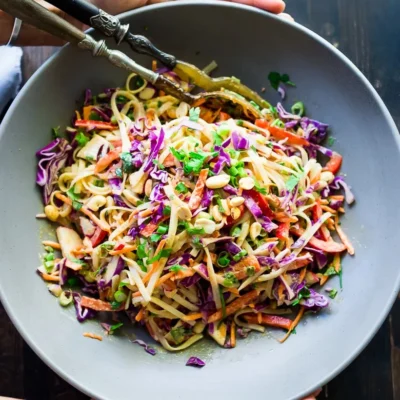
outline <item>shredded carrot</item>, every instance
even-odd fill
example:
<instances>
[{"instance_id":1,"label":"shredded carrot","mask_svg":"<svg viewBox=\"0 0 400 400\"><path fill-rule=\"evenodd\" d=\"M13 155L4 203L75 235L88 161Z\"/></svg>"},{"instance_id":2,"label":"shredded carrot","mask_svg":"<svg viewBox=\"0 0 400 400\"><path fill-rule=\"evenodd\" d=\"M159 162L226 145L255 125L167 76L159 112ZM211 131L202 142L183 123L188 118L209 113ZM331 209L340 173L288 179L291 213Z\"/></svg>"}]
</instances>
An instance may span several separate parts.
<instances>
[{"instance_id":1,"label":"shredded carrot","mask_svg":"<svg viewBox=\"0 0 400 400\"><path fill-rule=\"evenodd\" d=\"M61 245L59 243L52 241L44 240L46 241L42 241L42 243L44 246L48 246L53 248L54 249L59 250L61 249Z\"/></svg>"},{"instance_id":2,"label":"shredded carrot","mask_svg":"<svg viewBox=\"0 0 400 400\"><path fill-rule=\"evenodd\" d=\"M341 263L340 256L338 253L334 255L333 261L332 263L334 268L337 273L339 273L341 268Z\"/></svg>"},{"instance_id":3,"label":"shredded carrot","mask_svg":"<svg viewBox=\"0 0 400 400\"><path fill-rule=\"evenodd\" d=\"M110 232L110 228L108 224L105 223L99 219L88 209L84 206L82 207L81 207L79 211L80 211L87 216L97 225L103 230L107 232ZM72 206L72 200L65 196L60 193L56 193L55 196L56 197L60 200L67 204Z\"/></svg>"},{"instance_id":4,"label":"shredded carrot","mask_svg":"<svg viewBox=\"0 0 400 400\"><path fill-rule=\"evenodd\" d=\"M171 279L172 281L179 280L184 278L193 276L195 274L195 270L188 268L189 269L182 270L177 273L175 273L173 277Z\"/></svg>"},{"instance_id":5,"label":"shredded carrot","mask_svg":"<svg viewBox=\"0 0 400 400\"><path fill-rule=\"evenodd\" d=\"M166 280L163 284L163 286L167 288L167 289L171 291L176 290L176 285L174 281L173 283L173 281L169 279L170 280Z\"/></svg>"},{"instance_id":6,"label":"shredded carrot","mask_svg":"<svg viewBox=\"0 0 400 400\"><path fill-rule=\"evenodd\" d=\"M143 308L141 308L137 315L136 314L135 320L138 322L142 320L144 316L145 309Z\"/></svg>"},{"instance_id":7,"label":"shredded carrot","mask_svg":"<svg viewBox=\"0 0 400 400\"><path fill-rule=\"evenodd\" d=\"M119 158L122 149L123 148L119 147L112 150L109 152L103 157L98 160L95 166L95 170L94 171L96 174L102 171L108 167L111 163Z\"/></svg>"},{"instance_id":8,"label":"shredded carrot","mask_svg":"<svg viewBox=\"0 0 400 400\"><path fill-rule=\"evenodd\" d=\"M159 225L153 222L151 222L147 224L140 232L141 235L147 238L148 237L149 237L157 230L158 226Z\"/></svg>"},{"instance_id":9,"label":"shredded carrot","mask_svg":"<svg viewBox=\"0 0 400 400\"><path fill-rule=\"evenodd\" d=\"M329 276L323 275L322 275L320 279L320 286L322 286L326 283L329 278Z\"/></svg>"},{"instance_id":10,"label":"shredded carrot","mask_svg":"<svg viewBox=\"0 0 400 400\"><path fill-rule=\"evenodd\" d=\"M83 333L83 336L88 338L95 339L101 341L102 341L102 336L92 333L88 332L84 332L86 333Z\"/></svg>"},{"instance_id":11,"label":"shredded carrot","mask_svg":"<svg viewBox=\"0 0 400 400\"><path fill-rule=\"evenodd\" d=\"M200 205L203 195L205 184L208 174L209 170L208 169L205 169L201 170L197 181L194 189L189 200L189 201L188 205L191 210L193 210L197 209Z\"/></svg>"},{"instance_id":12,"label":"shredded carrot","mask_svg":"<svg viewBox=\"0 0 400 400\"><path fill-rule=\"evenodd\" d=\"M321 173L319 173L321 172L317 173L315 177L312 179L310 183L313 184L314 184L319 180L320 180Z\"/></svg>"},{"instance_id":13,"label":"shredded carrot","mask_svg":"<svg viewBox=\"0 0 400 400\"><path fill-rule=\"evenodd\" d=\"M50 275L46 273L40 272L40 274L43 280L51 282L59 282L60 280L61 279L57 276Z\"/></svg>"},{"instance_id":14,"label":"shredded carrot","mask_svg":"<svg viewBox=\"0 0 400 400\"><path fill-rule=\"evenodd\" d=\"M321 208L323 210L329 212L333 214L336 214L337 212L337 211L328 206L324 205L322 205Z\"/></svg>"},{"instance_id":15,"label":"shredded carrot","mask_svg":"<svg viewBox=\"0 0 400 400\"><path fill-rule=\"evenodd\" d=\"M126 245L120 250L113 250L109 251L109 254L112 255L119 255L128 253L136 249L136 246L134 245Z\"/></svg>"},{"instance_id":16,"label":"shredded carrot","mask_svg":"<svg viewBox=\"0 0 400 400\"><path fill-rule=\"evenodd\" d=\"M87 106L83 107L83 119L86 120L90 120L90 116L92 108L92 106Z\"/></svg>"},{"instance_id":17,"label":"shredded carrot","mask_svg":"<svg viewBox=\"0 0 400 400\"><path fill-rule=\"evenodd\" d=\"M237 296L240 296L240 294L237 288L227 288L227 291Z\"/></svg>"},{"instance_id":18,"label":"shredded carrot","mask_svg":"<svg viewBox=\"0 0 400 400\"><path fill-rule=\"evenodd\" d=\"M304 314L305 309L302 305L295 319L292 323L289 329L289 330L283 338L279 340L281 344L282 343L285 342L291 333L296 327L300 321Z\"/></svg>"},{"instance_id":19,"label":"shredded carrot","mask_svg":"<svg viewBox=\"0 0 400 400\"><path fill-rule=\"evenodd\" d=\"M243 315L244 319L249 323L253 324L257 324L271 326L288 330L290 328L292 321L289 319L284 317L273 315L259 313L255 314L247 314Z\"/></svg>"},{"instance_id":20,"label":"shredded carrot","mask_svg":"<svg viewBox=\"0 0 400 400\"><path fill-rule=\"evenodd\" d=\"M81 299L81 305L82 307L86 307L92 309L96 311L120 311L121 307L117 309L112 308L111 304L108 302L102 300L91 298L86 296L82 296Z\"/></svg>"},{"instance_id":21,"label":"shredded carrot","mask_svg":"<svg viewBox=\"0 0 400 400\"><path fill-rule=\"evenodd\" d=\"M301 272L299 276L299 282L302 282L305 278L307 270L307 268L304 268Z\"/></svg>"},{"instance_id":22,"label":"shredded carrot","mask_svg":"<svg viewBox=\"0 0 400 400\"><path fill-rule=\"evenodd\" d=\"M186 316L185 320L188 321L188 320L191 321L199 319L203 318L202 317L202 313L192 313L194 314L190 314Z\"/></svg>"},{"instance_id":23,"label":"shredded carrot","mask_svg":"<svg viewBox=\"0 0 400 400\"><path fill-rule=\"evenodd\" d=\"M234 300L234 301L227 305L225 311L225 315L228 316L243 308L251 302L258 296L258 292L255 290L253 290L249 292ZM218 310L217 312L211 315L208 319L208 323L215 322L223 318L223 314L222 310Z\"/></svg>"},{"instance_id":24,"label":"shredded carrot","mask_svg":"<svg viewBox=\"0 0 400 400\"><path fill-rule=\"evenodd\" d=\"M236 347L236 325L234 321L232 321L231 328L230 337L231 345L233 348Z\"/></svg>"},{"instance_id":25,"label":"shredded carrot","mask_svg":"<svg viewBox=\"0 0 400 400\"><path fill-rule=\"evenodd\" d=\"M154 73L157 69L157 62L156 60L152 60L152 70Z\"/></svg>"},{"instance_id":26,"label":"shredded carrot","mask_svg":"<svg viewBox=\"0 0 400 400\"><path fill-rule=\"evenodd\" d=\"M344 213L345 213L345 209L342 207L341 206L338 210L339 212Z\"/></svg>"},{"instance_id":27,"label":"shredded carrot","mask_svg":"<svg viewBox=\"0 0 400 400\"><path fill-rule=\"evenodd\" d=\"M154 272L156 271L159 264L159 263L160 262L156 261L152 264L152 268L151 269L143 279L143 283L147 283ZM164 239L160 241L157 248L155 252L155 256L162 250L165 245L166 241L166 239Z\"/></svg>"},{"instance_id":28,"label":"shredded carrot","mask_svg":"<svg viewBox=\"0 0 400 400\"><path fill-rule=\"evenodd\" d=\"M335 227L339 237L346 248L349 254L352 255L355 253L354 248L349 240L346 235L341 228L339 224L339 219L337 215L335 218Z\"/></svg>"},{"instance_id":29,"label":"shredded carrot","mask_svg":"<svg viewBox=\"0 0 400 400\"><path fill-rule=\"evenodd\" d=\"M165 159L164 160L162 164L165 167L171 167L175 166L175 158L172 153L169 153Z\"/></svg>"},{"instance_id":30,"label":"shredded carrot","mask_svg":"<svg viewBox=\"0 0 400 400\"><path fill-rule=\"evenodd\" d=\"M170 272L166 274L159 278L156 284L156 287L158 287L162 285L165 282L174 276L175 274L174 272Z\"/></svg>"}]
</instances>

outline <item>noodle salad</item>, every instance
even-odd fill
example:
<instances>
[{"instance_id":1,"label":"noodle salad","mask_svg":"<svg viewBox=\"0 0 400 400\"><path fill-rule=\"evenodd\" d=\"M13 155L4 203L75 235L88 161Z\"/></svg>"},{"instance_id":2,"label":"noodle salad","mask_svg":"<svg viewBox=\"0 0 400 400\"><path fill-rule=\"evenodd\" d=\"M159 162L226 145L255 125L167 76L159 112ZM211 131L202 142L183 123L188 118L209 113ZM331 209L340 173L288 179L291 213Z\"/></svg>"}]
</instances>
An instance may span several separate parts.
<instances>
[{"instance_id":1,"label":"noodle salad","mask_svg":"<svg viewBox=\"0 0 400 400\"><path fill-rule=\"evenodd\" d=\"M328 297L334 298L338 290L324 286L330 276L342 274L341 257L346 251L354 255L354 249L340 226L339 218L344 212L344 202L353 203L354 197L342 176L337 175L343 159L339 154L321 145L327 136L328 126L305 116L304 105L299 101L288 111L281 105L261 110L262 118L255 120L234 118L229 110L211 109L203 105L192 107L158 90L133 73L128 78L125 89L108 89L96 96L86 91L83 107L75 111L73 122L62 138L55 129L56 139L37 152L38 162L37 182L43 190L44 213L37 216L57 223L57 241L43 241L46 250L38 272L64 307L73 303L79 322L95 317L98 312L110 313L114 318L126 314L130 321L145 327L154 340L170 351L184 350L207 335L226 348L235 348L238 337L246 337L250 331L262 332L273 327L285 331L279 341L284 342L294 330L305 313L319 311L329 305ZM171 72L163 70L167 76L189 92L191 86ZM124 322L102 324L108 335L116 331ZM139 340L139 344L153 355L155 351ZM201 360L193 358L191 364L200 366ZM85 334L100 340L100 335Z\"/></svg>"}]
</instances>

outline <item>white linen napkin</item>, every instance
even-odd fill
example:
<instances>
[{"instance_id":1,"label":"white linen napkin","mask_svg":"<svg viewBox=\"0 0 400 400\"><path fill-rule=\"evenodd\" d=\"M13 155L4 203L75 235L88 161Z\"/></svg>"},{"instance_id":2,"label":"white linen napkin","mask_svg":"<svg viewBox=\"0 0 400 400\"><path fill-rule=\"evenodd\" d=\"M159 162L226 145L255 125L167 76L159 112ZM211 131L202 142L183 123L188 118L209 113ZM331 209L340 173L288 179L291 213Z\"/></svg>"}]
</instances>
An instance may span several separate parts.
<instances>
[{"instance_id":1,"label":"white linen napkin","mask_svg":"<svg viewBox=\"0 0 400 400\"><path fill-rule=\"evenodd\" d=\"M22 53L22 49L18 47L4 46L0 46L0 116L4 113L5 108L16 95L20 87L22 80L21 65Z\"/></svg>"}]
</instances>

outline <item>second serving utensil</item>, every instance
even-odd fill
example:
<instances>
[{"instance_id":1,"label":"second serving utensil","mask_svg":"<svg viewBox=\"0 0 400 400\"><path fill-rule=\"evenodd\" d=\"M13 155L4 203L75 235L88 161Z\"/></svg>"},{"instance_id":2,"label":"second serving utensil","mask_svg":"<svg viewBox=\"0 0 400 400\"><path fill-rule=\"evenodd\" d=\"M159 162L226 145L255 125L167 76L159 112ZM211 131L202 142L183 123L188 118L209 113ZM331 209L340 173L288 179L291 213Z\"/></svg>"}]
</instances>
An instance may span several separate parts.
<instances>
[{"instance_id":1,"label":"second serving utensil","mask_svg":"<svg viewBox=\"0 0 400 400\"><path fill-rule=\"evenodd\" d=\"M262 117L260 110L252 105L243 98L238 97L234 94L222 91L216 92L205 92L195 95L186 92L176 84L167 78L140 65L120 51L107 48L104 40L97 41L89 35L81 31L72 25L32 0L0 0L0 8L6 12L20 19L25 22L71 43L75 44L79 47L91 51L93 55L107 58L110 62L119 67L136 73L159 89L187 103L192 106L198 106L207 103L210 107L220 109L226 106L230 108L234 107L234 112L238 118L242 115L248 118L253 119Z\"/></svg>"},{"instance_id":2,"label":"second serving utensil","mask_svg":"<svg viewBox=\"0 0 400 400\"><path fill-rule=\"evenodd\" d=\"M123 41L128 43L133 50L139 53L146 54L156 59L174 72L182 79L190 79L190 82L203 89L209 92L221 90L223 88L236 93L255 103L262 108L270 108L270 104L255 92L243 84L237 79L233 77L227 77L211 78L208 74L191 64L177 59L173 56L162 51L152 44L150 40L143 36L132 34L129 30L129 24L122 25L118 18L109 14L90 3L85 0L49 0L50 3L82 22L100 31L107 36L113 36L118 44Z\"/></svg>"}]
</instances>

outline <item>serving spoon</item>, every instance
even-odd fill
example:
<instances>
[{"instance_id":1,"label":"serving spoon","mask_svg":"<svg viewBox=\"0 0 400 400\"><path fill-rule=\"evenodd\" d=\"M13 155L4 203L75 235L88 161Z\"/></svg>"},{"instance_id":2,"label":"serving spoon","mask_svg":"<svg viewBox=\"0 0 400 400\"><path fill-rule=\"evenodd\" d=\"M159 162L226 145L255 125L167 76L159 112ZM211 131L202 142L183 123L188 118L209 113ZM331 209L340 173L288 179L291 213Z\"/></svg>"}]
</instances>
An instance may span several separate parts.
<instances>
[{"instance_id":1,"label":"serving spoon","mask_svg":"<svg viewBox=\"0 0 400 400\"><path fill-rule=\"evenodd\" d=\"M244 116L252 120L262 117L260 108L249 103L244 97L238 96L234 93L222 90L213 92L205 92L195 95L186 92L180 87L172 81L162 75L144 67L137 63L122 52L118 50L109 49L103 40L96 41L92 36L85 33L66 21L32 0L0 0L0 8L6 12L20 19L24 22L49 33L75 45L83 49L91 51L94 56L104 57L117 66L136 73L159 89L185 102L194 107L205 105L214 109L222 109L229 108L231 115L238 118Z\"/></svg>"},{"instance_id":2,"label":"serving spoon","mask_svg":"<svg viewBox=\"0 0 400 400\"><path fill-rule=\"evenodd\" d=\"M177 60L175 56L168 54L160 50L145 36L132 34L129 30L129 24L123 25L116 16L113 16L98 8L85 0L49 0L50 3L87 25L89 25L98 30L107 36L113 36L118 44L123 41L129 44L134 51L151 56L176 73L180 78L185 79L189 78L192 83L208 92L213 91L217 91L223 88L236 93L254 102L261 108L270 108L270 104L255 92L246 86L241 84L239 80L233 77L226 77L212 78L205 72L193 65L180 60Z\"/></svg>"}]
</instances>

